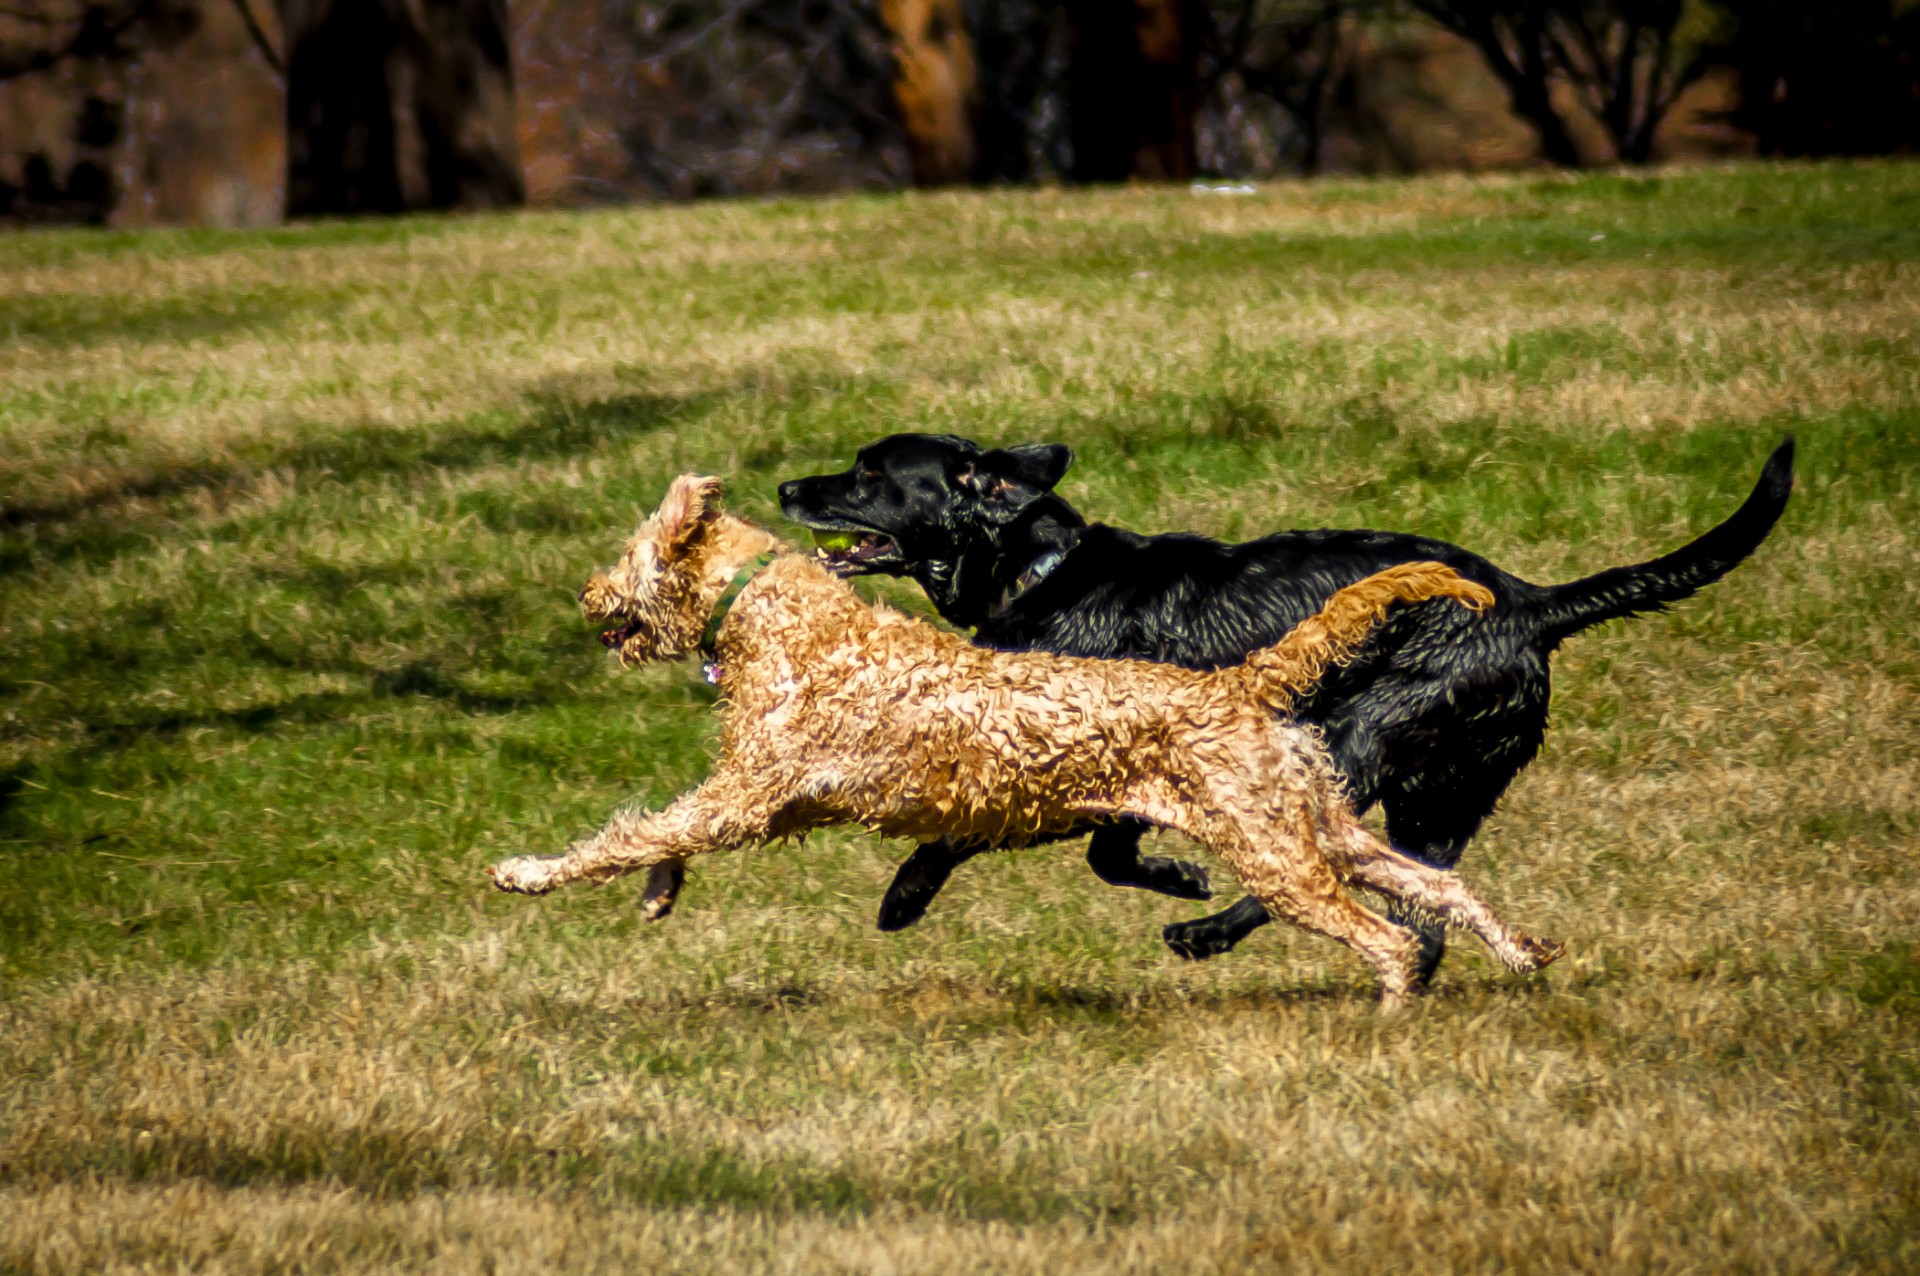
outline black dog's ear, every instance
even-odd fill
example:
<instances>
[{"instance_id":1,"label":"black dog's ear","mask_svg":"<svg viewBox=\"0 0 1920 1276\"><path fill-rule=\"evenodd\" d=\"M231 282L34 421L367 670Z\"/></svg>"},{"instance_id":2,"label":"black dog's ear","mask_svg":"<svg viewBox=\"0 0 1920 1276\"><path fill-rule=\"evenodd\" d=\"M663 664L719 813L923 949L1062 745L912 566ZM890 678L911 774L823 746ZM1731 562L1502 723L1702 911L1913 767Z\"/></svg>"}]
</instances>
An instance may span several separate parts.
<instances>
[{"instance_id":1,"label":"black dog's ear","mask_svg":"<svg viewBox=\"0 0 1920 1276\"><path fill-rule=\"evenodd\" d=\"M1074 453L1068 446L1057 444L1031 444L987 451L974 460L959 477L986 499L1022 505L1053 488L1072 463Z\"/></svg>"},{"instance_id":2,"label":"black dog's ear","mask_svg":"<svg viewBox=\"0 0 1920 1276\"><path fill-rule=\"evenodd\" d=\"M1030 486L1046 491L1051 490L1062 478L1074 460L1072 448L1062 444L1024 444L988 453L982 460L1007 458L1011 463L1013 476Z\"/></svg>"},{"instance_id":3,"label":"black dog's ear","mask_svg":"<svg viewBox=\"0 0 1920 1276\"><path fill-rule=\"evenodd\" d=\"M986 451L968 463L954 476L954 480L981 498L972 508L975 514L998 524L1011 518L1051 491L1073 460L1071 448L1056 444L1033 444Z\"/></svg>"}]
</instances>

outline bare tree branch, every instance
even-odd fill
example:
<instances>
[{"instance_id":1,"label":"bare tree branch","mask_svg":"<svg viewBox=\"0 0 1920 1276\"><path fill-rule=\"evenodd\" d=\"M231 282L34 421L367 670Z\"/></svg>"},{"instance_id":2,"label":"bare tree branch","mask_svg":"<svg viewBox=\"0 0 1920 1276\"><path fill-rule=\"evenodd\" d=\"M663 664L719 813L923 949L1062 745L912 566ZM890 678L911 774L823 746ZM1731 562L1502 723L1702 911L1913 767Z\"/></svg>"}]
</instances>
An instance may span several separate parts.
<instances>
[{"instance_id":1,"label":"bare tree branch","mask_svg":"<svg viewBox=\"0 0 1920 1276\"><path fill-rule=\"evenodd\" d=\"M249 0L232 0L253 43L275 75L278 81L283 84L287 68L283 58L256 17Z\"/></svg>"},{"instance_id":2,"label":"bare tree branch","mask_svg":"<svg viewBox=\"0 0 1920 1276\"><path fill-rule=\"evenodd\" d=\"M1555 83L1571 88L1585 111L1608 133L1618 159L1632 164L1649 161L1655 131L1677 99L1708 68L1703 49L1688 50L1685 57L1676 56L1678 30L1689 11L1686 0L1410 0L1417 10L1475 46L1485 63L1505 85L1515 111L1536 126L1549 159L1568 166L1580 164L1567 124L1552 100Z\"/></svg>"},{"instance_id":3,"label":"bare tree branch","mask_svg":"<svg viewBox=\"0 0 1920 1276\"><path fill-rule=\"evenodd\" d=\"M0 46L0 82L42 72L69 61L113 61L134 55L130 35L156 11L156 0L121 0L117 3L89 3L77 6L67 15L46 14L45 23L34 22L49 29L69 28L46 42L10 47Z\"/></svg>"}]
</instances>

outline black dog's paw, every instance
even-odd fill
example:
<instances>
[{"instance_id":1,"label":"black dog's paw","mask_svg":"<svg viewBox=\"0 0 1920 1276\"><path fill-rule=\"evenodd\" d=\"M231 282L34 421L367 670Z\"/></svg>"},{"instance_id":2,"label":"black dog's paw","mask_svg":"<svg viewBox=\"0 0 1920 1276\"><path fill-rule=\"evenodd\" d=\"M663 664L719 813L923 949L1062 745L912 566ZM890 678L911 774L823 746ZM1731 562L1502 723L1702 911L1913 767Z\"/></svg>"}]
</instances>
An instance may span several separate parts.
<instances>
[{"instance_id":1,"label":"black dog's paw","mask_svg":"<svg viewBox=\"0 0 1920 1276\"><path fill-rule=\"evenodd\" d=\"M1171 924L1163 928L1163 940L1176 955L1188 960L1203 960L1226 953L1255 930L1269 922L1268 914L1255 898L1247 896L1221 912L1192 921Z\"/></svg>"},{"instance_id":2,"label":"black dog's paw","mask_svg":"<svg viewBox=\"0 0 1920 1276\"><path fill-rule=\"evenodd\" d=\"M1201 961L1230 952L1240 938L1230 930L1210 924L1211 920L1204 918L1194 921L1169 924L1162 929L1163 942L1176 956L1189 961Z\"/></svg>"},{"instance_id":3,"label":"black dog's paw","mask_svg":"<svg viewBox=\"0 0 1920 1276\"><path fill-rule=\"evenodd\" d=\"M684 861L671 861L651 867L642 898L641 914L649 923L662 920L672 913L685 880L686 867Z\"/></svg>"},{"instance_id":4,"label":"black dog's paw","mask_svg":"<svg viewBox=\"0 0 1920 1276\"><path fill-rule=\"evenodd\" d=\"M884 895L877 915L877 928L883 932L897 932L910 927L922 919L936 894L938 889L916 889L914 885L904 886L897 878Z\"/></svg>"},{"instance_id":5,"label":"black dog's paw","mask_svg":"<svg viewBox=\"0 0 1920 1276\"><path fill-rule=\"evenodd\" d=\"M1446 953L1445 933L1443 929L1423 930L1418 933L1420 945L1415 974L1416 987L1420 992L1430 988Z\"/></svg>"}]
</instances>

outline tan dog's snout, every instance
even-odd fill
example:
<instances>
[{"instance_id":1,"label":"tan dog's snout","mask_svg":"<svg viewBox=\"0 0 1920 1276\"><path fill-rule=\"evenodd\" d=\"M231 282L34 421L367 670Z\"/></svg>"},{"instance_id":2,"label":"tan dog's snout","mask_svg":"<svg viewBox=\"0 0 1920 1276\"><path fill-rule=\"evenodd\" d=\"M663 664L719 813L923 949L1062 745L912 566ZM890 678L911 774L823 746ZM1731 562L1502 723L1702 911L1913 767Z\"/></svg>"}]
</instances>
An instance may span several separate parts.
<instances>
[{"instance_id":1,"label":"tan dog's snout","mask_svg":"<svg viewBox=\"0 0 1920 1276\"><path fill-rule=\"evenodd\" d=\"M596 620L608 618L612 611L616 595L611 582L603 575L595 575L589 579L576 596L582 612L587 618Z\"/></svg>"}]
</instances>

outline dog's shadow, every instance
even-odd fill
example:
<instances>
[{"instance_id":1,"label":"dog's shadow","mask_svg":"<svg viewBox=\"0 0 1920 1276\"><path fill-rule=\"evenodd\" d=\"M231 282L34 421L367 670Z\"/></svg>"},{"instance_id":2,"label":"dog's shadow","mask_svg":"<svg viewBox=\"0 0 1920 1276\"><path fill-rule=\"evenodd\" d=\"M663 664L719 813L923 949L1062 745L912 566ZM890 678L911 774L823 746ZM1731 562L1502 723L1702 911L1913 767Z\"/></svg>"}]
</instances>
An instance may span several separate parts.
<instances>
[{"instance_id":1,"label":"dog's shadow","mask_svg":"<svg viewBox=\"0 0 1920 1276\"><path fill-rule=\"evenodd\" d=\"M1041 1019L1079 1027L1120 1026L1151 1031L1153 1021L1201 1015L1229 1019L1244 1014L1284 1015L1311 1007L1373 1009L1378 1003L1378 988L1366 981L1275 982L1265 987L1228 989L1108 984L1060 984L989 980L976 983L938 978L865 989L851 988L836 982L787 981L626 999L620 1017L637 1026L665 1019L684 1025L723 1020L737 1028L756 1020L789 1020L797 1014L882 1020L910 1029L936 1022L968 1025L975 1032L1026 1031ZM1547 981L1475 972L1442 983L1423 995L1413 1009L1482 1007L1491 1000L1537 998L1550 992ZM507 1010L559 1033L591 1023L596 1033L606 1030L606 1005L586 1005L570 998L530 994Z\"/></svg>"}]
</instances>

